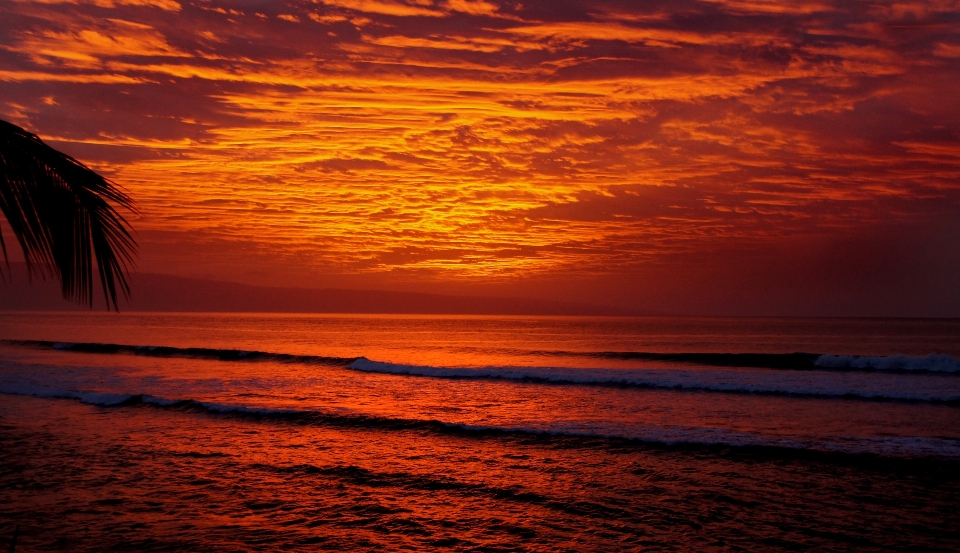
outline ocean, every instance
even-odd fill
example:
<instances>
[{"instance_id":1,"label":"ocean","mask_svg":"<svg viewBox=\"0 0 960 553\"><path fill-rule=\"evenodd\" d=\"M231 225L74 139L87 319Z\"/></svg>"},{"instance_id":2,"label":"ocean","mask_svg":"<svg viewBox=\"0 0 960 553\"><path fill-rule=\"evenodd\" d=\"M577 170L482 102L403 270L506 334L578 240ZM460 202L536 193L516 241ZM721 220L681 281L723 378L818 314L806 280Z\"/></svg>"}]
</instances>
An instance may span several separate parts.
<instances>
[{"instance_id":1,"label":"ocean","mask_svg":"<svg viewBox=\"0 0 960 553\"><path fill-rule=\"evenodd\" d=\"M960 320L732 318L103 313L0 313L0 547L18 530L17 551L261 551L290 550L413 551L854 551L960 551Z\"/></svg>"}]
</instances>

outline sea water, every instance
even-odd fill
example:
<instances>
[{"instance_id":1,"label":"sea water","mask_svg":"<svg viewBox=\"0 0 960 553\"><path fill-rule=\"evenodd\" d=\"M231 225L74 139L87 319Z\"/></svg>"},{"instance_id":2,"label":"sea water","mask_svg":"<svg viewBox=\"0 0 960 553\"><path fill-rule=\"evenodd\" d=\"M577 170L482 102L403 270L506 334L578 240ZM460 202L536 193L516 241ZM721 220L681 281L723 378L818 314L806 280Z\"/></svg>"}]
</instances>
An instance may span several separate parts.
<instances>
[{"instance_id":1,"label":"sea water","mask_svg":"<svg viewBox=\"0 0 960 553\"><path fill-rule=\"evenodd\" d=\"M751 319L213 314L0 313L0 525L0 533L20 525L19 550L102 550L111 548L221 550L320 549L380 550L553 551L756 549L892 550L910 548L955 549L960 535L960 320L835 319Z\"/></svg>"}]
</instances>

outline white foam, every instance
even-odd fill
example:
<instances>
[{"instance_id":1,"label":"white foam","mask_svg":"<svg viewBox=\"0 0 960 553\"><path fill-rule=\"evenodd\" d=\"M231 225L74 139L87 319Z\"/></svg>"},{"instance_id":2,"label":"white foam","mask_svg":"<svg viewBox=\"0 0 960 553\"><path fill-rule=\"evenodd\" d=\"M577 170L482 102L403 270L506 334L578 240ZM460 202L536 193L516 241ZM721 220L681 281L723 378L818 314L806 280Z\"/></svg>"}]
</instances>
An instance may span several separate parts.
<instances>
[{"instance_id":1,"label":"white foam","mask_svg":"<svg viewBox=\"0 0 960 553\"><path fill-rule=\"evenodd\" d=\"M419 366L379 362L360 357L347 368L365 372L443 378L471 379L533 380L543 382L632 386L662 389L679 389L726 392L775 393L830 397L853 396L861 398L930 401L960 401L960 381L952 376L925 375L921 378L909 375L885 373L853 375L849 373L825 370L821 371L786 371L763 369L715 368L683 369L678 368L648 369L596 369L533 367L484 367L476 368Z\"/></svg>"},{"instance_id":2,"label":"white foam","mask_svg":"<svg viewBox=\"0 0 960 553\"><path fill-rule=\"evenodd\" d=\"M901 355L887 356L822 355L816 360L815 365L822 368L847 368L885 370L915 370L935 372L960 372L960 360L945 354L931 354L924 357L918 357Z\"/></svg>"},{"instance_id":3,"label":"white foam","mask_svg":"<svg viewBox=\"0 0 960 553\"><path fill-rule=\"evenodd\" d=\"M75 399L88 404L103 406L117 405L138 396L134 394L127 394L104 392L65 389L22 383L0 383L0 393L30 396L44 398L56 398Z\"/></svg>"},{"instance_id":4,"label":"white foam","mask_svg":"<svg viewBox=\"0 0 960 553\"><path fill-rule=\"evenodd\" d=\"M904 436L827 436L790 438L767 436L721 428L647 424L633 424L625 427L617 423L605 423L601 421L544 421L539 423L531 421L523 424L476 424L425 420L421 422L439 422L445 426L474 432L500 431L559 436L633 439L652 443L774 447L855 453L869 453L900 456L940 456L960 458L960 440L951 439ZM48 398L74 399L83 403L106 407L117 405L138 397L145 403L161 406L169 406L187 401L140 394L124 394L77 390L70 390L22 384L0 383L0 393ZM306 414L365 417L361 414L342 412L303 411L292 409L258 407L198 401L196 405L211 412L269 415Z\"/></svg>"},{"instance_id":5,"label":"white foam","mask_svg":"<svg viewBox=\"0 0 960 553\"><path fill-rule=\"evenodd\" d=\"M115 406L137 398L144 403L165 407L192 400L171 399L144 394L129 393L130 394L56 388L52 387L21 383L17 384L0 382L0 393L45 398L78 400L82 403L104 407ZM296 414L300 411L285 409L263 408L207 402L195 401L196 405L211 411L223 413L233 412L251 414Z\"/></svg>"},{"instance_id":6,"label":"white foam","mask_svg":"<svg viewBox=\"0 0 960 553\"><path fill-rule=\"evenodd\" d=\"M174 400L158 397L146 395L141 396L143 402L160 406L168 406L180 403L180 400Z\"/></svg>"}]
</instances>

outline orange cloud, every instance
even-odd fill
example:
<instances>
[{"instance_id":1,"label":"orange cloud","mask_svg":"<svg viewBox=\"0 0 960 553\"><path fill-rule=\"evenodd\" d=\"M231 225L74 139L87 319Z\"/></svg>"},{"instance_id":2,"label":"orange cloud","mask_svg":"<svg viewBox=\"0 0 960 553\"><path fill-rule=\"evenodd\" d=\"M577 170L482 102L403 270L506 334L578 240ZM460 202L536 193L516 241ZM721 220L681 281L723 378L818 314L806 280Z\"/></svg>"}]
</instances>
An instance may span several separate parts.
<instances>
[{"instance_id":1,"label":"orange cloud","mask_svg":"<svg viewBox=\"0 0 960 553\"><path fill-rule=\"evenodd\" d=\"M447 0L446 4L446 8L453 11L476 15L483 15L492 16L498 13L499 8L496 4L482 0Z\"/></svg>"},{"instance_id":2,"label":"orange cloud","mask_svg":"<svg viewBox=\"0 0 960 553\"><path fill-rule=\"evenodd\" d=\"M466 50L489 53L501 51L505 48L515 49L519 51L543 49L541 44L529 42L521 42L505 39L453 36L423 38L394 35L393 36L377 37L364 36L364 41L373 44L401 48L428 48L450 50Z\"/></svg>"},{"instance_id":3,"label":"orange cloud","mask_svg":"<svg viewBox=\"0 0 960 553\"><path fill-rule=\"evenodd\" d=\"M174 0L29 0L35 3L44 4L72 4L81 5L86 4L104 8L114 8L124 6L149 7L153 7L168 11L178 12L182 9L180 3ZM14 0L19 2L25 0Z\"/></svg>"},{"instance_id":4,"label":"orange cloud","mask_svg":"<svg viewBox=\"0 0 960 553\"><path fill-rule=\"evenodd\" d=\"M756 35L736 37L727 34L703 33L652 28L634 27L612 22L564 22L558 23L523 26L504 29L503 32L541 39L552 39L566 43L577 43L588 40L612 41L611 40L657 45L704 44L726 44L756 40ZM770 41L770 36L760 38L764 41Z\"/></svg>"},{"instance_id":5,"label":"orange cloud","mask_svg":"<svg viewBox=\"0 0 960 553\"><path fill-rule=\"evenodd\" d=\"M24 53L39 65L46 65L54 61L73 68L92 68L98 66L104 58L111 57L137 56L187 57L191 55L170 46L163 37L148 25L116 19L110 19L100 22L100 28L77 29L66 32L59 32L48 30L37 33L28 31L21 33L15 44L3 46L9 51Z\"/></svg>"},{"instance_id":6,"label":"orange cloud","mask_svg":"<svg viewBox=\"0 0 960 553\"><path fill-rule=\"evenodd\" d=\"M376 14L406 17L422 16L435 17L442 17L445 15L444 11L405 3L386 0L322 0L323 3L329 6L337 7L372 14Z\"/></svg>"},{"instance_id":7,"label":"orange cloud","mask_svg":"<svg viewBox=\"0 0 960 553\"><path fill-rule=\"evenodd\" d=\"M947 58L960 58L960 45L954 44L938 43L933 52L936 56Z\"/></svg>"},{"instance_id":8,"label":"orange cloud","mask_svg":"<svg viewBox=\"0 0 960 553\"><path fill-rule=\"evenodd\" d=\"M747 249L807 235L930 218L960 206L959 112L941 93L960 83L951 45L960 43L957 31L941 24L947 3L854 11L824 1L789 4L754 1L696 2L651 7L587 1L549 9L540 4L451 1L326 0L305 6L294 1L260 5L257 14L183 4L177 12L139 3L36 5L9 2L0 8L7 38L0 67L3 114L84 158L129 189L143 208L136 225L146 236L195 243L235 244L216 258L226 268L244 265L236 252L251 248L270 261L256 270L296 267L307 273L385 274L465 281L524 276L625 272L734 243ZM214 263L185 245L179 264Z\"/></svg>"}]
</instances>

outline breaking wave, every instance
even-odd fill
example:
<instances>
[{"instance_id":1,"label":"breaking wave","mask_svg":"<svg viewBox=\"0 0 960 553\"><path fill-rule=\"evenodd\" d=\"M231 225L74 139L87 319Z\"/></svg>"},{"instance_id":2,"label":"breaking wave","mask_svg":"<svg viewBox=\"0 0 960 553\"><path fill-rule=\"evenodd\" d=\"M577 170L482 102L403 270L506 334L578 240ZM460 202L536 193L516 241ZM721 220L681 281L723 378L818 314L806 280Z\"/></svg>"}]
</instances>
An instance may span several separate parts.
<instances>
[{"instance_id":1,"label":"breaking wave","mask_svg":"<svg viewBox=\"0 0 960 553\"><path fill-rule=\"evenodd\" d=\"M275 353L251 350L202 348L183 348L164 346L148 346L101 343L80 343L31 340L0 340L2 344L73 352L107 354L120 354L157 357L176 357L228 361L270 361L286 363L325 365L345 365L356 359L322 356Z\"/></svg>"},{"instance_id":2,"label":"breaking wave","mask_svg":"<svg viewBox=\"0 0 960 553\"><path fill-rule=\"evenodd\" d=\"M901 457L939 457L960 458L960 441L946 438L903 437L896 436L882 437L846 438L836 441L813 442L765 437L755 434L711 427L672 427L654 426L622 428L612 427L600 428L564 422L541 425L482 425L448 422L432 419L413 419L368 415L346 411L335 412L242 406L186 399L170 399L143 394L126 394L60 389L26 385L14 386L0 384L0 393L38 397L77 400L83 403L110 408L143 406L215 416L229 416L301 425L310 424L381 431L422 431L444 434L465 434L477 436L534 436L559 438L620 440L666 446L683 446L734 447L850 454L871 454Z\"/></svg>"},{"instance_id":3,"label":"breaking wave","mask_svg":"<svg viewBox=\"0 0 960 553\"><path fill-rule=\"evenodd\" d=\"M657 361L668 363L720 367L861 372L882 372L920 374L927 373L951 373L960 375L960 360L949 355L933 353L926 356L871 356L807 353L803 352L785 353L707 353L689 352L669 353L617 351L585 352L558 351L519 351L514 353L560 358L567 357L583 357L603 359ZM86 353L120 354L161 357L179 357L228 361L269 361L287 363L344 366L359 362L369 362L363 357L336 357L266 352L251 350L129 345L102 343L80 343L31 340L0 340L1 344Z\"/></svg>"},{"instance_id":4,"label":"breaking wave","mask_svg":"<svg viewBox=\"0 0 960 553\"><path fill-rule=\"evenodd\" d=\"M944 376L931 375L921 381L898 374L877 374L868 379L850 380L846 375L824 371L794 372L699 368L685 369L595 369L552 367L506 367L448 368L387 363L360 358L347 365L349 369L364 372L451 379L481 379L519 381L556 384L603 385L654 389L797 396L802 397L888 401L929 402L960 406L960 393L954 385L946 389L941 386ZM947 377L948 384L955 384L955 378Z\"/></svg>"},{"instance_id":5,"label":"breaking wave","mask_svg":"<svg viewBox=\"0 0 960 553\"><path fill-rule=\"evenodd\" d=\"M924 357L908 356L904 355L884 356L825 355L820 355L815 362L815 367L822 369L836 369L871 370L893 372L903 372L907 371L920 372L953 373L960 373L960 360L945 354L931 354Z\"/></svg>"}]
</instances>

